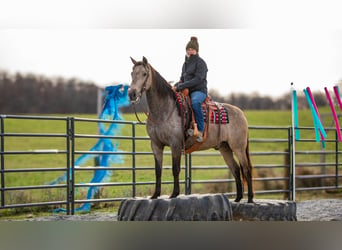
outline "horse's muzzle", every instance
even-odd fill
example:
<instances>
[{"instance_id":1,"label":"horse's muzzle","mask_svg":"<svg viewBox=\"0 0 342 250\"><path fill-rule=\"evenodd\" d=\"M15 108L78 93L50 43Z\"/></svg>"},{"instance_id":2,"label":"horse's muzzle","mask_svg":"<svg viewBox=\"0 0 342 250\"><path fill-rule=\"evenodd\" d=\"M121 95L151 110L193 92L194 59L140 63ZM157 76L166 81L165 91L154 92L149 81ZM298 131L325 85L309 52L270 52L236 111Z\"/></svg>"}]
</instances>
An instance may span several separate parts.
<instances>
[{"instance_id":1,"label":"horse's muzzle","mask_svg":"<svg viewBox=\"0 0 342 250\"><path fill-rule=\"evenodd\" d=\"M140 95L137 95L136 91L130 89L128 94L129 96L130 102L133 103L139 103L140 99Z\"/></svg>"}]
</instances>

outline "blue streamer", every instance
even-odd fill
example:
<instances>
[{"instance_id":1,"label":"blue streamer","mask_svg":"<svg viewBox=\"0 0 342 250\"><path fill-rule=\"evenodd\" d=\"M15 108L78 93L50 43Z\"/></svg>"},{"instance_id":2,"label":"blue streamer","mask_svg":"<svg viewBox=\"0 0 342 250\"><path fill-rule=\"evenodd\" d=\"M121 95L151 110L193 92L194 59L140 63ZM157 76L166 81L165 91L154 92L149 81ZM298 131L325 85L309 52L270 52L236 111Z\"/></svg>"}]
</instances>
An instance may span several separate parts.
<instances>
[{"instance_id":1,"label":"blue streamer","mask_svg":"<svg viewBox=\"0 0 342 250\"><path fill-rule=\"evenodd\" d=\"M325 137L327 136L325 131L317 114L312 103L311 98L310 98L308 93L306 89L302 90L304 91L305 95L312 113L313 120L314 124L316 140L316 142L320 142L320 138L319 131L320 130L323 136L323 138L327 138ZM323 143L323 147L325 146Z\"/></svg>"},{"instance_id":2,"label":"blue streamer","mask_svg":"<svg viewBox=\"0 0 342 250\"><path fill-rule=\"evenodd\" d=\"M120 107L129 105L128 90L129 86L120 84L119 85L106 87L105 90L107 93L102 110L99 116L99 119L108 120L122 120L119 109ZM82 155L75 160L74 166L80 166L91 159L98 156L100 160L99 161L101 167L109 167L111 163L122 163L123 161L122 155L104 154L89 153ZM94 146L88 151L104 151L109 152L118 151L118 143L114 144L112 139L104 138L100 138ZM99 133L102 135L113 136L119 134L120 130L117 123L110 124L106 129L106 124L100 122L98 123ZM100 170L95 170L91 183L99 183L109 181L112 174L112 171L102 169ZM92 186L88 188L87 199L92 199L96 193L101 188L97 186ZM90 211L91 204L87 202L80 207L74 210L77 211ZM50 183L52 185L66 181L67 174L62 175ZM62 208L53 210L56 212L65 212L66 210Z\"/></svg>"},{"instance_id":3,"label":"blue streamer","mask_svg":"<svg viewBox=\"0 0 342 250\"><path fill-rule=\"evenodd\" d=\"M295 134L295 138L297 141L300 140L300 134L299 127L298 116L297 99L297 97L296 90L293 90L293 106L294 118Z\"/></svg>"}]
</instances>

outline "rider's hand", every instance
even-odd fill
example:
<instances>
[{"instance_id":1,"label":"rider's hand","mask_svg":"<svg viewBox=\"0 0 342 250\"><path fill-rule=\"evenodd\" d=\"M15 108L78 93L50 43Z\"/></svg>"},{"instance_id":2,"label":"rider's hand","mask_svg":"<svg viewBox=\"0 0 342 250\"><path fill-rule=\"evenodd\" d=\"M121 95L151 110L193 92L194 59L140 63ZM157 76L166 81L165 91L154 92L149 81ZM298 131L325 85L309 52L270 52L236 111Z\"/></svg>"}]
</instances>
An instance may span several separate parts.
<instances>
[{"instance_id":1,"label":"rider's hand","mask_svg":"<svg viewBox=\"0 0 342 250\"><path fill-rule=\"evenodd\" d=\"M176 83L175 84L173 87L173 88L175 91L179 91L179 86L181 85L181 81L180 81Z\"/></svg>"}]
</instances>

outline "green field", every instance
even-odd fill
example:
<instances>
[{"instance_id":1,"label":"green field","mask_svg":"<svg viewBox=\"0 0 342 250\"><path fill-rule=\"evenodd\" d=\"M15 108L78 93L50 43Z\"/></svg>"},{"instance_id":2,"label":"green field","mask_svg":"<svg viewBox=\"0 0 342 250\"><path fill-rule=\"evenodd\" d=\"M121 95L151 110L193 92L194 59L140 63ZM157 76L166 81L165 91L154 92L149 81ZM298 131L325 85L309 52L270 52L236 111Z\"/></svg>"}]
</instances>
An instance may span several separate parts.
<instances>
[{"instance_id":1,"label":"green field","mask_svg":"<svg viewBox=\"0 0 342 250\"><path fill-rule=\"evenodd\" d=\"M255 169L255 178L268 177L281 177L285 175L284 168L268 168L274 166L284 164L284 155L256 155L257 152L284 152L288 147L288 142L252 142L256 139L285 139L289 136L287 129L257 129L251 128L249 132L251 159ZM14 169L65 168L67 164L66 154L12 154L4 156L4 166L6 170ZM6 136L4 140L4 148L6 152L13 151L23 151L28 152L36 150L66 150L67 140L61 136L57 138ZM66 121L21 120L23 119L5 119L4 126L5 133L43 133L66 134ZM5 192L5 204L19 204L50 201L59 201L67 199L65 189L48 189L16 190ZM48 184L64 173L63 171L35 172L24 171L19 173L6 172L4 179L6 188L10 187L42 185ZM291 127L291 111L245 111L250 126ZM139 168L146 167L153 168L154 162L152 155L136 155L137 172L136 173L136 182L154 181L154 170L139 170ZM229 170L225 169L217 170L193 170L192 176L193 180L211 180L232 178ZM225 192L235 192L235 184L205 184L201 183L192 185L192 193ZM100 198L132 197L132 186L111 187L102 188ZM209 156L204 156L194 153L192 157L192 166L225 165L223 159L219 155ZM96 135L98 130L96 122L75 121L75 133L79 135ZM136 136L143 139L136 142L136 152L150 152L150 142L144 139L147 135L144 125L136 125ZM110 182L132 182L132 170L114 170L111 175ZM75 138L75 151L87 151L97 142L97 138ZM89 183L93 175L93 170L75 170L75 183L81 184ZM314 127L310 110L299 110L299 127ZM267 186L260 181L254 181L256 191L265 189L282 189L283 181L268 181ZM302 151L321 150L321 143L311 142L296 142L296 149ZM166 153L164 160L163 181L173 181L172 172L167 166L171 165L171 156ZM123 139L115 140L120 151L128 152L132 151L132 139ZM136 196L147 196L152 194L154 185L139 185L136 189ZM321 155L300 155L296 156L297 162L319 162ZM324 108L320 110L320 115L327 114L323 121L325 128L334 126L329 109ZM115 168L132 167L133 157L125 154L123 162L110 165ZM120 125L121 136L132 137L132 125ZM314 130L301 130L301 139L315 139ZM87 194L88 188L79 187L76 191L76 199L83 200ZM282 198L283 194L273 194L269 196L256 194L256 198ZM172 190L172 185L162 185L162 194L170 194ZM326 151L335 150L336 142L326 142ZM75 114L68 117L96 118L96 115L79 115ZM125 121L136 121L135 115L124 115ZM326 162L335 162L335 155L326 155ZM335 131L329 130L328 139L335 139ZM94 159L90 159L84 166L94 166ZM335 168L326 168L327 173L333 172ZM317 168L312 172L316 174L323 170ZM184 171L181 171L181 179L184 180ZM13 209L9 211L21 211L24 209ZM105 207L111 204L103 204L99 207ZM140 114L141 119L145 119L144 114ZM184 167L184 157L181 163ZM216 150L209 150L210 154ZM182 185L182 192L184 192L184 185ZM66 115L53 115L64 117ZM75 159L80 156L76 154ZM49 211L51 207L45 209Z\"/></svg>"}]
</instances>

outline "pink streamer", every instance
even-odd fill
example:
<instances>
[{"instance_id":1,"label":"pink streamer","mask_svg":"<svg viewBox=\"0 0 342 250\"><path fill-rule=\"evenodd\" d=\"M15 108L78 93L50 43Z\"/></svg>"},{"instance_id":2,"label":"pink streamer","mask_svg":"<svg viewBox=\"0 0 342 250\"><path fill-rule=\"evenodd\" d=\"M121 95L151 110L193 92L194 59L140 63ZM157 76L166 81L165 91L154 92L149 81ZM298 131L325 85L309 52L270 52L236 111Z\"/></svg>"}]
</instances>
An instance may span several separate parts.
<instances>
[{"instance_id":1,"label":"pink streamer","mask_svg":"<svg viewBox=\"0 0 342 250\"><path fill-rule=\"evenodd\" d=\"M315 102L311 91L309 87L306 88L308 94L310 98L314 108L316 112L318 118L321 123L322 123L321 120L318 110L317 106ZM324 140L324 137L320 129L319 131L321 138L321 140Z\"/></svg>"},{"instance_id":2,"label":"pink streamer","mask_svg":"<svg viewBox=\"0 0 342 250\"><path fill-rule=\"evenodd\" d=\"M332 112L336 127L336 129L338 137L339 143L340 141L341 143L342 139L341 133L338 120L334 106L332 100L328 91L326 87L324 89Z\"/></svg>"},{"instance_id":3,"label":"pink streamer","mask_svg":"<svg viewBox=\"0 0 342 250\"><path fill-rule=\"evenodd\" d=\"M342 103L340 97L339 91L337 86L334 86L334 89L333 87L335 95L339 105L339 106L342 111Z\"/></svg>"}]
</instances>

